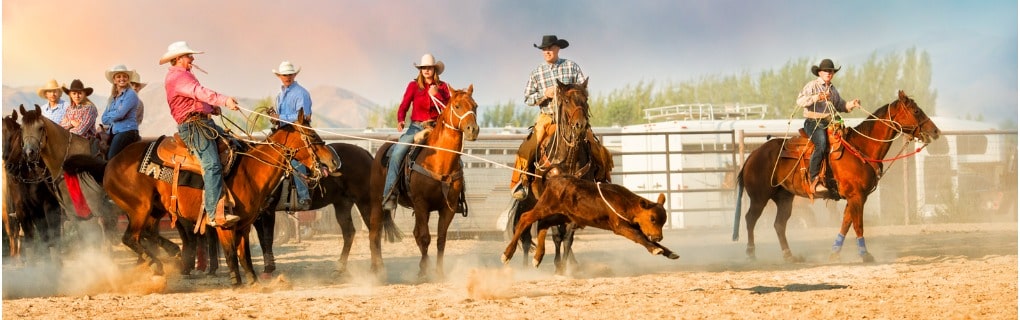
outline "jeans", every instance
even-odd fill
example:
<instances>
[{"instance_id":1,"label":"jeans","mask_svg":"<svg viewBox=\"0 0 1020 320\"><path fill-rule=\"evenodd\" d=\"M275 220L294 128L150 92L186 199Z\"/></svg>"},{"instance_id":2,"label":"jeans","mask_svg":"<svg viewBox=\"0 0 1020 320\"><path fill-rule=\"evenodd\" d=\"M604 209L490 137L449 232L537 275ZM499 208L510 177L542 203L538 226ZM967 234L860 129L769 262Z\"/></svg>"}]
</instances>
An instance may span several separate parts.
<instances>
[{"instance_id":1,"label":"jeans","mask_svg":"<svg viewBox=\"0 0 1020 320\"><path fill-rule=\"evenodd\" d=\"M294 159L291 159L291 165L297 172L292 175L294 185L296 189L299 202L305 202L310 200L309 187L301 176L306 176L309 174L309 170L305 165Z\"/></svg>"},{"instance_id":2,"label":"jeans","mask_svg":"<svg viewBox=\"0 0 1020 320\"><path fill-rule=\"evenodd\" d=\"M401 162L409 150L411 146L404 144L395 144L391 147L383 196L385 200L390 193L396 181ZM407 129L404 134L399 137L398 141L404 143L413 143L414 135L423 130L423 128L420 123L412 122Z\"/></svg>"},{"instance_id":3,"label":"jeans","mask_svg":"<svg viewBox=\"0 0 1020 320\"><path fill-rule=\"evenodd\" d=\"M215 213L216 205L223 189L223 169L218 156L217 138L224 135L223 130L209 118L203 118L186 122L178 126L178 131L182 139L192 153L199 157L200 163L203 170L204 192L204 206L207 213L210 217Z\"/></svg>"},{"instance_id":4,"label":"jeans","mask_svg":"<svg viewBox=\"0 0 1020 320\"><path fill-rule=\"evenodd\" d=\"M114 134L110 144L107 156L108 160L113 158L117 154L127 146L131 144L140 140L140 138L138 130L130 130Z\"/></svg>"},{"instance_id":5,"label":"jeans","mask_svg":"<svg viewBox=\"0 0 1020 320\"><path fill-rule=\"evenodd\" d=\"M829 149L829 141L828 141L826 128L829 126L829 119L817 119L807 118L804 123L804 128L811 141L814 145L814 149L811 156L809 164L809 178L814 179L819 174L822 161L828 153Z\"/></svg>"}]
</instances>

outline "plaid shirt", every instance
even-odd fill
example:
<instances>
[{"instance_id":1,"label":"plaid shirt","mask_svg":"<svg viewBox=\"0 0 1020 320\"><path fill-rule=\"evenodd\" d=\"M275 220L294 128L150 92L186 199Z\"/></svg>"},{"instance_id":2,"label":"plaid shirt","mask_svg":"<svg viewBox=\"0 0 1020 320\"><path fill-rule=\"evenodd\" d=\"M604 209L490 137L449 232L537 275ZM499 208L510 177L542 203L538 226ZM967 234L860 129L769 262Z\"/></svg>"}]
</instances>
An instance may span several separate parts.
<instances>
[{"instance_id":1,"label":"plaid shirt","mask_svg":"<svg viewBox=\"0 0 1020 320\"><path fill-rule=\"evenodd\" d=\"M806 84L796 101L797 105L805 109L803 114L807 118L827 118L836 111L843 112L849 112L846 105L847 101L843 100L835 86L831 83L827 85L819 77ZM829 96L829 100L832 104L835 110L829 110L826 101L818 100L818 93L827 92Z\"/></svg>"},{"instance_id":2,"label":"plaid shirt","mask_svg":"<svg viewBox=\"0 0 1020 320\"><path fill-rule=\"evenodd\" d=\"M532 71L525 90L525 104L533 106L537 106L543 103L545 99L544 94L546 88L554 87L556 79L565 84L575 84L584 82L586 78L578 65L572 61L560 58L556 62L551 64L547 63L542 64Z\"/></svg>"},{"instance_id":3,"label":"plaid shirt","mask_svg":"<svg viewBox=\"0 0 1020 320\"><path fill-rule=\"evenodd\" d=\"M95 135L95 121L98 114L97 109L93 103L89 102L87 104L74 106L74 105L68 107L60 125L71 132L87 139L92 139ZM79 125L72 127L71 120L76 120L80 121Z\"/></svg>"},{"instance_id":4,"label":"plaid shirt","mask_svg":"<svg viewBox=\"0 0 1020 320\"><path fill-rule=\"evenodd\" d=\"M42 115L47 118L56 123L61 123L66 111L70 104L68 100L58 99L56 106L51 107L48 100L41 108Z\"/></svg>"}]
</instances>

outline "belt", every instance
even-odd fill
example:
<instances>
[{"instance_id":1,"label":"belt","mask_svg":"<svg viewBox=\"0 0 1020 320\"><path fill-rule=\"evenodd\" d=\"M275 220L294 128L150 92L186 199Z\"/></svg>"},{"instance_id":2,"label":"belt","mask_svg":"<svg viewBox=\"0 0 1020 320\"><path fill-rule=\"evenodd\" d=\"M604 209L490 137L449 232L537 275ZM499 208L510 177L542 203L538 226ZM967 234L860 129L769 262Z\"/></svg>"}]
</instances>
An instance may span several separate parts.
<instances>
[{"instance_id":1,"label":"belt","mask_svg":"<svg viewBox=\"0 0 1020 320\"><path fill-rule=\"evenodd\" d=\"M189 121L205 119L209 118L209 115L207 114L196 112L192 112L185 115L184 122L188 122Z\"/></svg>"}]
</instances>

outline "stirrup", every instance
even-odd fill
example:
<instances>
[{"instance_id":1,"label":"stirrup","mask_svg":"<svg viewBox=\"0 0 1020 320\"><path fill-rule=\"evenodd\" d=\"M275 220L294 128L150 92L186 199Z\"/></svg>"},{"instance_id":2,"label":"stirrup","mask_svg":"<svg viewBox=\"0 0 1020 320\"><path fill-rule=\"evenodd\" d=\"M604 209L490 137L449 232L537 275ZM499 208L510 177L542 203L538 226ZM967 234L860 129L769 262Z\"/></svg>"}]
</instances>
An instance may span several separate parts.
<instances>
[{"instance_id":1,"label":"stirrup","mask_svg":"<svg viewBox=\"0 0 1020 320\"><path fill-rule=\"evenodd\" d=\"M826 192L830 191L829 190L825 185L823 177L819 176L819 177L815 178L812 184L811 185L811 191L815 193Z\"/></svg>"},{"instance_id":2,"label":"stirrup","mask_svg":"<svg viewBox=\"0 0 1020 320\"><path fill-rule=\"evenodd\" d=\"M517 200L523 200L527 197L528 193L527 189L522 182L518 182L512 189L512 197Z\"/></svg>"}]
</instances>

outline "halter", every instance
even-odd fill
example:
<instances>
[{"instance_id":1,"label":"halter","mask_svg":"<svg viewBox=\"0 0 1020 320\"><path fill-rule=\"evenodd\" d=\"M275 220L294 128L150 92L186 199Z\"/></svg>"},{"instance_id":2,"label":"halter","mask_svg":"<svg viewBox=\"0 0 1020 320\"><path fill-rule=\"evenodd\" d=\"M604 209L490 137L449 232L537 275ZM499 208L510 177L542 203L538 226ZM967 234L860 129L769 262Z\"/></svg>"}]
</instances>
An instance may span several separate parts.
<instances>
[{"instance_id":1,"label":"halter","mask_svg":"<svg viewBox=\"0 0 1020 320\"><path fill-rule=\"evenodd\" d=\"M453 126L449 124L453 122L453 118L455 117L459 120L458 124L462 123L465 118L470 115L474 115L474 111L470 110L463 114L458 114L455 108L449 108L444 104L437 98L435 96L429 95L434 104L435 109L442 115L444 110L449 110L449 120L443 122L444 127L460 132L463 130L457 126Z\"/></svg>"},{"instance_id":2,"label":"halter","mask_svg":"<svg viewBox=\"0 0 1020 320\"><path fill-rule=\"evenodd\" d=\"M248 156L266 165L282 170L285 174L304 175L297 171L290 165L290 161L294 159L299 152L303 150L307 150L312 158L315 168L309 168L312 173L311 177L307 178L314 184L326 175L318 168L324 164L312 148L317 145L326 145L322 140L314 141L311 136L298 131L304 144L302 147L292 148L286 145L273 141L245 141L252 144L268 145L284 158L280 163L270 163L263 159L253 154L246 152L240 152L237 154ZM335 154L335 150L329 147L329 150Z\"/></svg>"}]
</instances>

